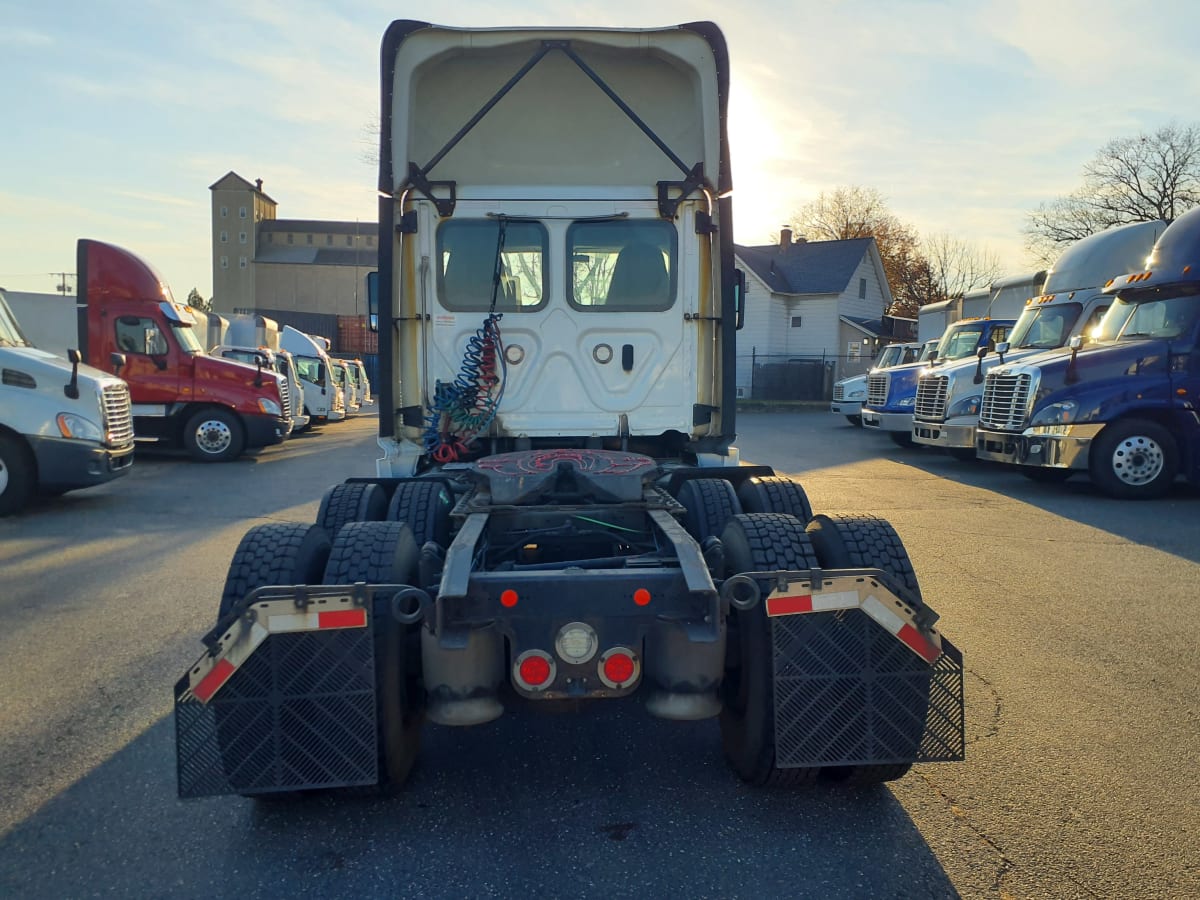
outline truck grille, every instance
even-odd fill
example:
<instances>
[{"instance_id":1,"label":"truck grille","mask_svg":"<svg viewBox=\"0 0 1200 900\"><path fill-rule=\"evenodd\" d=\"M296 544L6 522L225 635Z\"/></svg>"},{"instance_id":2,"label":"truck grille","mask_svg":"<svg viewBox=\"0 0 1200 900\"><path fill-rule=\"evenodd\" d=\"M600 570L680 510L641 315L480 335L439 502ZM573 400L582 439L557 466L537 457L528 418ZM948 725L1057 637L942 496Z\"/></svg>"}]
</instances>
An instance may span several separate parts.
<instances>
[{"instance_id":1,"label":"truck grille","mask_svg":"<svg viewBox=\"0 0 1200 900\"><path fill-rule=\"evenodd\" d=\"M915 401L914 418L918 420L940 422L945 421L948 393L949 379L948 375L923 375L919 377Z\"/></svg>"},{"instance_id":2,"label":"truck grille","mask_svg":"<svg viewBox=\"0 0 1200 900\"><path fill-rule=\"evenodd\" d=\"M125 449L133 444L134 436L130 395L127 384L121 382L114 384L106 384L102 390L102 399L104 430L107 437L106 446L116 449Z\"/></svg>"},{"instance_id":3,"label":"truck grille","mask_svg":"<svg viewBox=\"0 0 1200 900\"><path fill-rule=\"evenodd\" d=\"M833 393L832 397L834 401L841 401L845 399L844 394L844 386L837 382L833 387Z\"/></svg>"},{"instance_id":4,"label":"truck grille","mask_svg":"<svg viewBox=\"0 0 1200 900\"><path fill-rule=\"evenodd\" d=\"M1023 427L1030 396L1031 376L1027 373L1001 375L993 372L986 376L980 411L980 423L981 427L1012 431L1019 430Z\"/></svg>"},{"instance_id":5,"label":"truck grille","mask_svg":"<svg viewBox=\"0 0 1200 900\"><path fill-rule=\"evenodd\" d=\"M882 407L886 404L890 377L888 373L869 375L867 381L867 405L872 408Z\"/></svg>"},{"instance_id":6,"label":"truck grille","mask_svg":"<svg viewBox=\"0 0 1200 900\"><path fill-rule=\"evenodd\" d=\"M291 418L293 413L290 395L290 388L288 380L285 376L279 375L278 380L282 413L285 418Z\"/></svg>"}]
</instances>

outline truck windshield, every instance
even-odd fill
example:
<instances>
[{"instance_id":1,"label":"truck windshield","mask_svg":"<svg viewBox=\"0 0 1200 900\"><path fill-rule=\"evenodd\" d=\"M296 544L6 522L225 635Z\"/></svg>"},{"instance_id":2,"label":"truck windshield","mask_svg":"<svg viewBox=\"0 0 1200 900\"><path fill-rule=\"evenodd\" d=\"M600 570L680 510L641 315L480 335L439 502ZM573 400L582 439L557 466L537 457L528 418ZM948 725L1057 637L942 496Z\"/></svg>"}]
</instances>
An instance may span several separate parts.
<instances>
[{"instance_id":1,"label":"truck windshield","mask_svg":"<svg viewBox=\"0 0 1200 900\"><path fill-rule=\"evenodd\" d=\"M0 300L0 346L31 346L25 338L12 314L5 303Z\"/></svg>"},{"instance_id":2,"label":"truck windshield","mask_svg":"<svg viewBox=\"0 0 1200 900\"><path fill-rule=\"evenodd\" d=\"M306 381L321 387L325 387L325 368L323 362L318 358L302 356L295 356L294 360L300 377Z\"/></svg>"},{"instance_id":3,"label":"truck windshield","mask_svg":"<svg viewBox=\"0 0 1200 900\"><path fill-rule=\"evenodd\" d=\"M489 311L495 293L496 309L503 311L528 311L541 308L545 301L545 260L548 244L547 230L538 222L506 222L501 258L502 266L500 286L494 286L496 256L500 235L499 222L492 220L461 220L442 223L437 232L438 269L437 286L439 299L446 309L461 311Z\"/></svg>"},{"instance_id":4,"label":"truck windshield","mask_svg":"<svg viewBox=\"0 0 1200 900\"><path fill-rule=\"evenodd\" d=\"M568 257L571 261L571 305L581 309L599 311L663 311L673 306L676 287L677 236L674 226L668 222L656 220L635 221L622 219L596 222L576 222L567 230Z\"/></svg>"},{"instance_id":5,"label":"truck windshield","mask_svg":"<svg viewBox=\"0 0 1200 900\"><path fill-rule=\"evenodd\" d=\"M902 349L899 345L888 345L882 349L875 363L875 368L888 368L895 365Z\"/></svg>"},{"instance_id":6,"label":"truck windshield","mask_svg":"<svg viewBox=\"0 0 1200 900\"><path fill-rule=\"evenodd\" d=\"M204 353L204 349L191 326L171 323L170 326L178 343L183 351L190 354Z\"/></svg>"},{"instance_id":7,"label":"truck windshield","mask_svg":"<svg viewBox=\"0 0 1200 900\"><path fill-rule=\"evenodd\" d=\"M1106 341L1154 338L1171 340L1191 334L1200 315L1200 284L1194 284L1172 292L1171 296L1165 297L1157 290L1144 297L1137 292L1119 295L1095 331L1097 341Z\"/></svg>"},{"instance_id":8,"label":"truck windshield","mask_svg":"<svg viewBox=\"0 0 1200 900\"><path fill-rule=\"evenodd\" d=\"M956 329L952 327L944 334L938 346L937 360L948 361L960 359L973 355L983 333L983 326L968 326Z\"/></svg>"},{"instance_id":9,"label":"truck windshield","mask_svg":"<svg viewBox=\"0 0 1200 900\"><path fill-rule=\"evenodd\" d=\"M1060 304L1025 308L1015 326L1010 341L1011 348L1030 349L1052 349L1064 346L1074 325L1082 311L1082 304L1074 303Z\"/></svg>"}]
</instances>

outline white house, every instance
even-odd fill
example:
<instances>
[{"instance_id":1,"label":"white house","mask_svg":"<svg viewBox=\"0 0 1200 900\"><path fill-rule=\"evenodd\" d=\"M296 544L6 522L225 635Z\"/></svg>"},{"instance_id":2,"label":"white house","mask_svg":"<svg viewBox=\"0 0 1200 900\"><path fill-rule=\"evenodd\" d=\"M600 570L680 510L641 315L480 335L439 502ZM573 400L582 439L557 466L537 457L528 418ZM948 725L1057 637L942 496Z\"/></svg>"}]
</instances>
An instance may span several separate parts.
<instances>
[{"instance_id":1,"label":"white house","mask_svg":"<svg viewBox=\"0 0 1200 900\"><path fill-rule=\"evenodd\" d=\"M830 386L836 379L864 371L881 343L909 338L909 320L894 320L882 314L894 302L874 238L822 241L793 240L791 229L782 229L779 244L760 246L734 245L737 264L746 274L745 325L737 336L737 385L739 397L753 397L754 366L790 364L801 366L786 378L813 377Z\"/></svg>"}]
</instances>

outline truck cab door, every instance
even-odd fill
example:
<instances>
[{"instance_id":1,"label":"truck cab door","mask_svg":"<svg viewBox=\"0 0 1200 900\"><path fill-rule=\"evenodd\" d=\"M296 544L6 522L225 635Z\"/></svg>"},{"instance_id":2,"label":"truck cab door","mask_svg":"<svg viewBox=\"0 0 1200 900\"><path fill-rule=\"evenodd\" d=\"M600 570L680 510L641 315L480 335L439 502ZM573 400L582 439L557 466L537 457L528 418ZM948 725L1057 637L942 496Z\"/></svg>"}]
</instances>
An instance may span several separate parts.
<instances>
[{"instance_id":1,"label":"truck cab door","mask_svg":"<svg viewBox=\"0 0 1200 900\"><path fill-rule=\"evenodd\" d=\"M181 399L180 353L164 330L161 322L155 318L137 315L120 315L113 320L114 338L117 350L126 355L126 365L119 374L129 383L132 401L136 404L169 404Z\"/></svg>"}]
</instances>

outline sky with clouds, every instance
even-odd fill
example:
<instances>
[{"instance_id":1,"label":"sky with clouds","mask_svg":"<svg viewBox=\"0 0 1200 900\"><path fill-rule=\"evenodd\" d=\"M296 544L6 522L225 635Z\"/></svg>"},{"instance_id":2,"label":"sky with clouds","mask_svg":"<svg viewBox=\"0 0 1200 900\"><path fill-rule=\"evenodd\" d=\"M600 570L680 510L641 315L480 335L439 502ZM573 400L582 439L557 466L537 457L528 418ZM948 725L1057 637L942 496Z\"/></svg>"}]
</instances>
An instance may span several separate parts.
<instances>
[{"instance_id":1,"label":"sky with clouds","mask_svg":"<svg viewBox=\"0 0 1200 900\"><path fill-rule=\"evenodd\" d=\"M1034 269L1023 248L1021 228L1036 205L1079 187L1081 166L1108 140L1200 120L1193 106L1200 93L1200 71L1193 59L1194 4L1168 0L1154 4L1100 0L869 0L694 2L460 2L441 8L433 4L251 0L89 2L0 0L0 173L0 285L13 290L54 291L58 272L73 271L76 238L91 237L129 247L157 266L181 300L193 286L211 294L210 185L230 170L263 182L283 218L373 221L377 211L369 134L378 109L380 39L392 19L412 18L459 26L544 25L651 27L710 18L724 30L732 56L731 133L736 241L762 244L804 204L839 184L877 188L896 215L923 233L948 232L996 253L1011 275Z\"/></svg>"}]
</instances>

